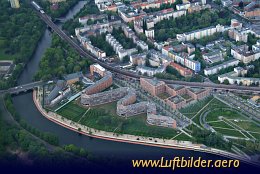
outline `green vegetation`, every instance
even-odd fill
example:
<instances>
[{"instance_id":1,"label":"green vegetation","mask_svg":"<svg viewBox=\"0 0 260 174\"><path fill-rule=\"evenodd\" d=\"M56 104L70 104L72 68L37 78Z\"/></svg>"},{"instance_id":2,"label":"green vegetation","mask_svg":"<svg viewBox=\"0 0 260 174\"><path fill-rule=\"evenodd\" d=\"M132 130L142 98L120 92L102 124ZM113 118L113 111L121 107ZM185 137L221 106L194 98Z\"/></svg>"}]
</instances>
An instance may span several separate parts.
<instances>
[{"instance_id":1,"label":"green vegetation","mask_svg":"<svg viewBox=\"0 0 260 174\"><path fill-rule=\"evenodd\" d=\"M165 128L156 126L148 126L146 123L146 115L144 114L135 116L131 118L126 119L119 117L116 113L116 102L112 103L106 104L96 107L91 107L84 117L77 114L77 118L73 117L75 121L79 121L81 118L80 123L89 127L110 132L114 132L116 134L130 134L134 135L154 137L163 138L171 138L178 134L175 130L169 128ZM68 116L70 111L68 112L68 108L64 107L58 112L70 120L71 116ZM83 107L73 105L73 110L81 110Z\"/></svg>"},{"instance_id":2,"label":"green vegetation","mask_svg":"<svg viewBox=\"0 0 260 174\"><path fill-rule=\"evenodd\" d=\"M33 0L36 2L43 8L45 12L53 18L57 18L61 17L66 14L69 9L76 4L77 4L79 0L67 0L63 2L59 2L58 5L58 9L56 10L52 10L51 7L52 4L48 1L37 0Z\"/></svg>"},{"instance_id":3,"label":"green vegetation","mask_svg":"<svg viewBox=\"0 0 260 174\"><path fill-rule=\"evenodd\" d=\"M55 33L52 38L52 43L51 47L47 49L43 57L40 62L39 70L34 78L38 79L47 80L56 77L61 78L64 74L68 74L80 71L85 71L87 67L90 63L87 59L82 57L72 48L57 35Z\"/></svg>"},{"instance_id":4,"label":"green vegetation","mask_svg":"<svg viewBox=\"0 0 260 174\"><path fill-rule=\"evenodd\" d=\"M167 66L166 68L166 72L164 73L158 73L154 75L155 77L163 79L176 80L178 80L190 82L202 82L203 80L202 76L201 76L198 74L194 74L190 77L185 77L180 74L176 69L171 66Z\"/></svg>"},{"instance_id":5,"label":"green vegetation","mask_svg":"<svg viewBox=\"0 0 260 174\"><path fill-rule=\"evenodd\" d=\"M218 24L224 25L228 25L230 22L230 11L225 9L220 10L222 11L216 11L204 10L199 12L188 14L184 16L174 19L173 18L169 20L166 19L161 21L157 24L155 26L155 39L158 41L164 41L168 39L169 38L175 38L177 33L178 34L193 31L198 29L205 28L210 26L214 26Z\"/></svg>"},{"instance_id":6,"label":"green vegetation","mask_svg":"<svg viewBox=\"0 0 260 174\"><path fill-rule=\"evenodd\" d=\"M84 27L79 23L78 18L81 17L91 14L99 14L99 11L97 7L94 3L94 1L88 1L84 6L74 17L74 18L67 21L63 24L62 29L67 31L70 35L74 35L75 33L75 28Z\"/></svg>"},{"instance_id":7,"label":"green vegetation","mask_svg":"<svg viewBox=\"0 0 260 174\"><path fill-rule=\"evenodd\" d=\"M196 137L196 141L197 143L201 143L205 144L205 145L210 147L214 147L226 150L231 150L232 144L232 142L226 143L221 135L217 133L217 134L207 130L202 130L194 126L192 128L192 136Z\"/></svg>"},{"instance_id":8,"label":"green vegetation","mask_svg":"<svg viewBox=\"0 0 260 174\"><path fill-rule=\"evenodd\" d=\"M75 18L77 18L85 16L91 14L100 14L99 10L98 9L94 2L95 1L88 1L80 11L81 12L78 12L75 16Z\"/></svg>"},{"instance_id":9,"label":"green vegetation","mask_svg":"<svg viewBox=\"0 0 260 174\"><path fill-rule=\"evenodd\" d=\"M192 43L195 44L199 44L205 46L210 42L214 41L220 38L221 37L223 37L223 34L221 33L216 33L210 36L204 37L198 40L198 39L193 40Z\"/></svg>"},{"instance_id":10,"label":"green vegetation","mask_svg":"<svg viewBox=\"0 0 260 174\"><path fill-rule=\"evenodd\" d=\"M173 8L176 10L176 5L178 4L182 4L182 0L176 0L173 4L167 3L169 4L163 4L159 7L161 8L154 8L144 9L145 12L148 13L159 11L164 9Z\"/></svg>"},{"instance_id":11,"label":"green vegetation","mask_svg":"<svg viewBox=\"0 0 260 174\"><path fill-rule=\"evenodd\" d=\"M10 95L6 95L4 98L6 106L8 110L13 116L14 120L10 119L4 119L4 117L9 117L9 114L4 110L0 110L0 160L1 164L24 164L20 161L32 161L35 166L39 164L44 165L70 165L82 163L83 166L85 162L81 157L88 158L88 153L85 149L79 148L73 145L66 145L63 147L59 147L58 139L55 135L45 132L41 132L30 126L26 122L20 118L19 114L16 112Z\"/></svg>"},{"instance_id":12,"label":"green vegetation","mask_svg":"<svg viewBox=\"0 0 260 174\"><path fill-rule=\"evenodd\" d=\"M215 122L209 122L208 124L214 128L214 127L221 128L234 129L234 128L223 121L217 121Z\"/></svg>"},{"instance_id":13,"label":"green vegetation","mask_svg":"<svg viewBox=\"0 0 260 174\"><path fill-rule=\"evenodd\" d=\"M223 134L224 135L238 137L245 138L245 136L238 131L234 130L224 129L218 128L214 128L217 132Z\"/></svg>"},{"instance_id":14,"label":"green vegetation","mask_svg":"<svg viewBox=\"0 0 260 174\"><path fill-rule=\"evenodd\" d=\"M113 35L115 39L121 44L122 44L122 45L124 49L128 49L135 48L136 46L133 42L133 40L129 38L127 38L124 34L123 30L120 26L118 29L113 28L113 30L111 34L112 34L112 37Z\"/></svg>"},{"instance_id":15,"label":"green vegetation","mask_svg":"<svg viewBox=\"0 0 260 174\"><path fill-rule=\"evenodd\" d=\"M255 142L242 140L233 140L234 142L235 143L239 145L244 147L243 150L245 152L248 154L255 155L255 154L259 154L260 152L260 142L258 141Z\"/></svg>"},{"instance_id":16,"label":"green vegetation","mask_svg":"<svg viewBox=\"0 0 260 174\"><path fill-rule=\"evenodd\" d=\"M212 110L212 112L208 113L207 118L206 116L206 121L215 121L219 120L219 116L222 116L226 118L227 119L244 119L244 117L243 117L236 112L237 111L222 109L223 108L219 108L216 110Z\"/></svg>"},{"instance_id":17,"label":"green vegetation","mask_svg":"<svg viewBox=\"0 0 260 174\"><path fill-rule=\"evenodd\" d=\"M258 60L256 60L252 62L249 64L254 66L254 68L249 70L248 71L248 72L246 76L247 77L260 78L260 61Z\"/></svg>"},{"instance_id":18,"label":"green vegetation","mask_svg":"<svg viewBox=\"0 0 260 174\"><path fill-rule=\"evenodd\" d=\"M217 74L211 75L208 76L210 80L214 82L215 83L219 83L218 78L219 75L227 73L233 71L235 67L238 67L236 66L230 66L232 67L225 68L220 70Z\"/></svg>"},{"instance_id":19,"label":"green vegetation","mask_svg":"<svg viewBox=\"0 0 260 174\"><path fill-rule=\"evenodd\" d=\"M216 100L212 98L214 97L213 96L209 96L211 97L208 97L202 100L188 106L184 108L180 109L180 112L186 116L190 118L197 114L203 107L213 99L213 100Z\"/></svg>"},{"instance_id":20,"label":"green vegetation","mask_svg":"<svg viewBox=\"0 0 260 174\"><path fill-rule=\"evenodd\" d=\"M232 122L241 128L247 131L258 132L260 131L260 127L252 121L251 120L247 120L243 119L245 120L240 120L237 122L232 121Z\"/></svg>"},{"instance_id":21,"label":"green vegetation","mask_svg":"<svg viewBox=\"0 0 260 174\"><path fill-rule=\"evenodd\" d=\"M76 104L74 102L70 102L59 111L57 113L64 116L65 117L71 120L76 122L79 121L79 120L83 115L86 111L85 109L80 107Z\"/></svg>"},{"instance_id":22,"label":"green vegetation","mask_svg":"<svg viewBox=\"0 0 260 174\"><path fill-rule=\"evenodd\" d=\"M93 36L89 36L89 38L92 44L96 47L97 47L102 50L105 51L107 56L112 56L116 54L115 51L114 51L112 46L105 40L106 34L100 34L102 35Z\"/></svg>"},{"instance_id":23,"label":"green vegetation","mask_svg":"<svg viewBox=\"0 0 260 174\"><path fill-rule=\"evenodd\" d=\"M21 119L19 114L16 111L13 105L11 95L7 94L6 94L4 98L6 107L7 109L18 123L20 124L20 126L29 132L33 134L42 139L50 144L55 145L59 145L58 138L52 134L47 132L45 133L41 132L38 130L34 128L29 125L23 120Z\"/></svg>"},{"instance_id":24,"label":"green vegetation","mask_svg":"<svg viewBox=\"0 0 260 174\"><path fill-rule=\"evenodd\" d=\"M1 27L0 28L0 60L13 60L17 65L12 75L8 80L0 79L0 89L11 87L15 84L17 78L20 74L22 70L24 65L31 57L36 47L38 42L40 39L45 28L41 20L40 20L35 12L27 3L21 2L21 7L18 9L14 9L10 7L10 3L7 1L0 1L0 9L1 13L0 18Z\"/></svg>"},{"instance_id":25,"label":"green vegetation","mask_svg":"<svg viewBox=\"0 0 260 174\"><path fill-rule=\"evenodd\" d=\"M158 95L158 97L162 99L166 99L171 96L167 93L165 92Z\"/></svg>"}]
</instances>

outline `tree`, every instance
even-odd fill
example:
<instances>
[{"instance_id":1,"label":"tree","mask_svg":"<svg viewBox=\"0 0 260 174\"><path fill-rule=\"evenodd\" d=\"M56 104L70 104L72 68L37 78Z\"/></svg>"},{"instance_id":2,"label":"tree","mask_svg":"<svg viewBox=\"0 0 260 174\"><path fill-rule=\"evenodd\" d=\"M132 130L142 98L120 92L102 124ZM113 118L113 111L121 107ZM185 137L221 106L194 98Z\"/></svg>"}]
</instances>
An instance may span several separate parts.
<instances>
[{"instance_id":1,"label":"tree","mask_svg":"<svg viewBox=\"0 0 260 174\"><path fill-rule=\"evenodd\" d=\"M223 83L227 85L229 84L229 80L225 79Z\"/></svg>"},{"instance_id":2,"label":"tree","mask_svg":"<svg viewBox=\"0 0 260 174\"><path fill-rule=\"evenodd\" d=\"M130 60L129 56L125 56L122 58L122 62L125 63L129 62Z\"/></svg>"},{"instance_id":3,"label":"tree","mask_svg":"<svg viewBox=\"0 0 260 174\"><path fill-rule=\"evenodd\" d=\"M244 5L243 1L240 1L238 6L242 9L243 9Z\"/></svg>"}]
</instances>

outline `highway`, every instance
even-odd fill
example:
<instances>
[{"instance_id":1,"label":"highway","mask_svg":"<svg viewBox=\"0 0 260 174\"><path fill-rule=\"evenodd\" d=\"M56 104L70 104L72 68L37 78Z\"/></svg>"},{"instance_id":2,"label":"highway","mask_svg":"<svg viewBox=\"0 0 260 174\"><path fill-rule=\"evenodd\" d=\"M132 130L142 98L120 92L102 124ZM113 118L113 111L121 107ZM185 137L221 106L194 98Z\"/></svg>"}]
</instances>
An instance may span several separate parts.
<instances>
[{"instance_id":1,"label":"highway","mask_svg":"<svg viewBox=\"0 0 260 174\"><path fill-rule=\"evenodd\" d=\"M115 73L123 75L129 78L131 78L138 79L142 77L147 78L151 78L153 77L144 76L132 73L132 72L127 71L113 67L99 60L93 55L82 48L76 43L66 34L55 24L54 24L49 16L45 13L40 13L39 11L35 11L43 21L56 33L65 41L71 46L83 57L85 57L96 63L98 63L105 68ZM260 94L260 87L250 87L244 86L230 85L216 84L210 83L192 82L178 81L172 80L158 79L168 84L174 84L187 86L194 87L199 87L210 88L218 90L239 91L247 92L251 92ZM10 92L13 89L9 89Z\"/></svg>"}]
</instances>

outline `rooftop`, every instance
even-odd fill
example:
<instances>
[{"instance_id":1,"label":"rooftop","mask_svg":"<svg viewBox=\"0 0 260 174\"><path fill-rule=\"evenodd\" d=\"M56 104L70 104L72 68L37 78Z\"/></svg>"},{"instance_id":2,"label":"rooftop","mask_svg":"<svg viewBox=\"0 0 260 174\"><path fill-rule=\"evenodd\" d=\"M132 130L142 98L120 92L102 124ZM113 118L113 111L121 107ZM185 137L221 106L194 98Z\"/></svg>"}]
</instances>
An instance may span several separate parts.
<instances>
[{"instance_id":1,"label":"rooftop","mask_svg":"<svg viewBox=\"0 0 260 174\"><path fill-rule=\"evenodd\" d=\"M202 92L206 90L202 88L198 88L192 87L187 89L196 94L198 94Z\"/></svg>"},{"instance_id":2,"label":"rooftop","mask_svg":"<svg viewBox=\"0 0 260 174\"><path fill-rule=\"evenodd\" d=\"M175 104L177 104L183 101L185 101L182 97L177 95L178 96L173 96L168 98L168 100L174 103Z\"/></svg>"},{"instance_id":3,"label":"rooftop","mask_svg":"<svg viewBox=\"0 0 260 174\"><path fill-rule=\"evenodd\" d=\"M153 85L153 86L157 86L165 84L163 81L160 81L156 78L152 78L154 79L145 79L145 81L146 81Z\"/></svg>"}]
</instances>

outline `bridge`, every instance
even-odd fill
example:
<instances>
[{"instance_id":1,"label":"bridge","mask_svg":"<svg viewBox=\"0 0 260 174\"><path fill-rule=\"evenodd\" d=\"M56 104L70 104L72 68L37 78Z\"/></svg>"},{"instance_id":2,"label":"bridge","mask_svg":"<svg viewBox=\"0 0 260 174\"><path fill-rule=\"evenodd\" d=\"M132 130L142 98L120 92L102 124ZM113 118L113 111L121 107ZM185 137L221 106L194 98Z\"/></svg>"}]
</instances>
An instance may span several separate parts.
<instances>
[{"instance_id":1,"label":"bridge","mask_svg":"<svg viewBox=\"0 0 260 174\"><path fill-rule=\"evenodd\" d=\"M26 92L35 88L39 86L41 86L47 83L42 81L41 81L38 81L34 82L26 84L21 85L11 88L10 88L6 90L2 90L1 89L0 94L7 93L14 94L18 94L22 92Z\"/></svg>"}]
</instances>

